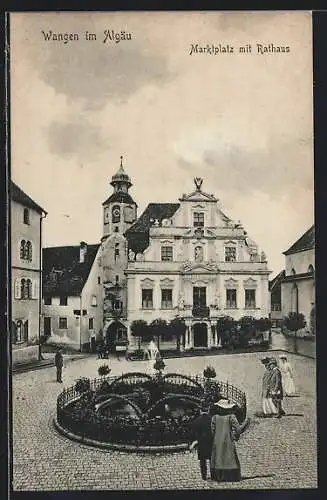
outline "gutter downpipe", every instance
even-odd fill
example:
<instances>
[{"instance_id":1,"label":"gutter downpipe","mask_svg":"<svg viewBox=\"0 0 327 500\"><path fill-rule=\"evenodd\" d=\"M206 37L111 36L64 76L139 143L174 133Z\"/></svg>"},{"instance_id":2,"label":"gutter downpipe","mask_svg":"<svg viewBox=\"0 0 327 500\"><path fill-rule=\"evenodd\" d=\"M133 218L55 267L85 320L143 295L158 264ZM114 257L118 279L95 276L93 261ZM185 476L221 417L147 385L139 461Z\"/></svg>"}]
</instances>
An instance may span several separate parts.
<instances>
[{"instance_id":1,"label":"gutter downpipe","mask_svg":"<svg viewBox=\"0 0 327 500\"><path fill-rule=\"evenodd\" d=\"M42 308L43 282L42 284L43 276L43 257L42 234L42 220L47 217L47 212L43 210L43 216L41 213L40 222L40 228L39 251L39 266L40 264L39 273L39 317L38 340L38 360L40 361L42 360L41 345L40 341L41 333L41 324L42 312Z\"/></svg>"}]
</instances>

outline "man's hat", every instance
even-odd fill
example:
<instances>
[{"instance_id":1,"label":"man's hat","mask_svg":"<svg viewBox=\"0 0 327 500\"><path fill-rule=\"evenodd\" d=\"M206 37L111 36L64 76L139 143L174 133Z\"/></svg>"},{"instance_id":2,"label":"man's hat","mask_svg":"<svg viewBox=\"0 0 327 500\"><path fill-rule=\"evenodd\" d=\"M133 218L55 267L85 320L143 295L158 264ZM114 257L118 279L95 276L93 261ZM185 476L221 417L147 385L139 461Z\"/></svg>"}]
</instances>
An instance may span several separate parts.
<instances>
[{"instance_id":1,"label":"man's hat","mask_svg":"<svg viewBox=\"0 0 327 500\"><path fill-rule=\"evenodd\" d=\"M264 365L269 363L271 359L272 358L266 357L261 359L261 363L264 364Z\"/></svg>"},{"instance_id":2,"label":"man's hat","mask_svg":"<svg viewBox=\"0 0 327 500\"><path fill-rule=\"evenodd\" d=\"M231 409L235 407L236 406L235 403L234 403L230 401L225 399L221 399L216 403L214 403L214 405L224 409Z\"/></svg>"}]
</instances>

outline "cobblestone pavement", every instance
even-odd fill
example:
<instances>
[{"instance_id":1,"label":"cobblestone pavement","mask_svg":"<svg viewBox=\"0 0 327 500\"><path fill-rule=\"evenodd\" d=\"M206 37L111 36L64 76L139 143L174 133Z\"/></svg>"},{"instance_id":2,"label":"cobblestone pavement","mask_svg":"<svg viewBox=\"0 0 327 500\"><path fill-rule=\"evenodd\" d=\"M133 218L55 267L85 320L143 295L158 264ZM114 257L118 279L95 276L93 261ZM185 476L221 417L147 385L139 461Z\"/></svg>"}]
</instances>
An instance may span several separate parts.
<instances>
[{"instance_id":1,"label":"cobblestone pavement","mask_svg":"<svg viewBox=\"0 0 327 500\"><path fill-rule=\"evenodd\" d=\"M237 444L242 471L242 481L238 483L218 483L202 480L196 453L185 452L170 454L132 454L91 448L71 441L58 434L53 427L52 421L56 408L56 399L63 387L72 385L79 376L96 377L98 365L107 362L93 357L67 362L64 371L64 384L56 384L54 367L41 370L13 375L13 490L124 490L147 489L264 489L317 488L316 436L315 361L295 355L288 355L294 370L296 385L299 397L284 399L284 407L288 415L281 419L260 419L254 415L260 408L259 394L263 368L260 362L261 353L246 354L166 360L166 372L172 372L200 374L207 364L213 365L217 372L217 379L230 382L246 392L248 400L248 413L253 422ZM109 360L113 375L134 371L146 370L146 363L115 360Z\"/></svg>"}]
</instances>

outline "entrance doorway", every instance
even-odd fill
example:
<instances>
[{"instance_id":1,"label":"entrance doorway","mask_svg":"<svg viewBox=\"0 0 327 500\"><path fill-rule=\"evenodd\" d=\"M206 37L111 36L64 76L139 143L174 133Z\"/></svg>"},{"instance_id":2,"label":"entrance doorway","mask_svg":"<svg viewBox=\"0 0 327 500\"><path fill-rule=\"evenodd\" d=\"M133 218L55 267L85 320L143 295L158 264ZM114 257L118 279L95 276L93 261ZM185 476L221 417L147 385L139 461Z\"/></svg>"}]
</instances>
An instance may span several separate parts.
<instances>
[{"instance_id":1,"label":"entrance doorway","mask_svg":"<svg viewBox=\"0 0 327 500\"><path fill-rule=\"evenodd\" d=\"M197 323L193 325L194 341L194 347L207 347L208 339L207 328L207 324L205 323Z\"/></svg>"},{"instance_id":2,"label":"entrance doorway","mask_svg":"<svg viewBox=\"0 0 327 500\"><path fill-rule=\"evenodd\" d=\"M114 321L108 328L106 334L106 342L110 352L114 352L116 349L116 344L120 342L126 342L127 340L127 328L119 321Z\"/></svg>"}]
</instances>

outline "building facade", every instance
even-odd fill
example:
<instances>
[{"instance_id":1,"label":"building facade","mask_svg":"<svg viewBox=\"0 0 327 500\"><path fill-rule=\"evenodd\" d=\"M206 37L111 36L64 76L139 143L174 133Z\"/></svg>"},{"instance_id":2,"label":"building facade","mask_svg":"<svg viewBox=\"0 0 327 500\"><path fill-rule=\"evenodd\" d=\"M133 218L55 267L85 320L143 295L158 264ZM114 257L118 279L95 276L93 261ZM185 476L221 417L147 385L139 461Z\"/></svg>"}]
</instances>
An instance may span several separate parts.
<instances>
[{"instance_id":1,"label":"building facade","mask_svg":"<svg viewBox=\"0 0 327 500\"><path fill-rule=\"evenodd\" d=\"M272 322L272 327L281 327L283 319L282 308L281 288L282 282L285 277L285 270L282 270L279 274L274 277L269 283L270 299L270 318Z\"/></svg>"},{"instance_id":2,"label":"building facade","mask_svg":"<svg viewBox=\"0 0 327 500\"><path fill-rule=\"evenodd\" d=\"M281 294L282 314L284 318L291 312L298 312L304 315L306 322L306 327L298 334L303 335L314 334L315 328L315 229L313 225L284 253L285 257L285 276L281 284Z\"/></svg>"},{"instance_id":3,"label":"building facade","mask_svg":"<svg viewBox=\"0 0 327 500\"><path fill-rule=\"evenodd\" d=\"M39 359L39 349L38 344L41 330L42 306L41 276L42 272L42 221L47 213L12 181L10 187L11 219L11 251L12 317L11 339L12 345L12 359L13 365Z\"/></svg>"},{"instance_id":4,"label":"building facade","mask_svg":"<svg viewBox=\"0 0 327 500\"><path fill-rule=\"evenodd\" d=\"M103 293L101 255L101 248L99 244L91 245L82 242L79 246L50 247L43 250L44 272L43 299L44 303L43 307L44 321L43 333L48 342L65 345L82 351L94 348L96 338L102 335L103 317Z\"/></svg>"},{"instance_id":5,"label":"building facade","mask_svg":"<svg viewBox=\"0 0 327 500\"><path fill-rule=\"evenodd\" d=\"M128 326L134 320L143 319L149 322L159 318L169 321L176 317L184 318L187 328L184 348L217 346L218 340L216 329L217 318L228 315L237 320L243 316L268 317L270 309L268 282L269 273L266 256L248 236L241 223L235 223L221 211L218 205L218 199L213 195L202 191L202 179L195 178L195 191L180 198L179 203L149 204L143 214L125 233L128 243L128 264L126 269L127 287L127 310Z\"/></svg>"}]
</instances>

